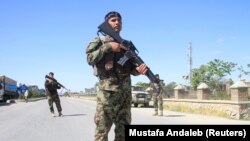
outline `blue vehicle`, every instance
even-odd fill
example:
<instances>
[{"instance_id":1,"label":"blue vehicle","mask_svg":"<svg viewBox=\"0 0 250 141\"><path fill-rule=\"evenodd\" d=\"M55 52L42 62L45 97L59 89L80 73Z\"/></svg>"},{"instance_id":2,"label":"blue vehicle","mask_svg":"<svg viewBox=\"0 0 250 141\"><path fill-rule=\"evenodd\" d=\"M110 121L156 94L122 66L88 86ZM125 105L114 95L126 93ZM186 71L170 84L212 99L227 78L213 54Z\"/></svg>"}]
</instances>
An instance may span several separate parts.
<instances>
[{"instance_id":1,"label":"blue vehicle","mask_svg":"<svg viewBox=\"0 0 250 141\"><path fill-rule=\"evenodd\" d=\"M9 99L14 99L18 97L17 88L17 81L14 80L8 77L3 75L4 76L0 76L0 101L5 101Z\"/></svg>"}]
</instances>

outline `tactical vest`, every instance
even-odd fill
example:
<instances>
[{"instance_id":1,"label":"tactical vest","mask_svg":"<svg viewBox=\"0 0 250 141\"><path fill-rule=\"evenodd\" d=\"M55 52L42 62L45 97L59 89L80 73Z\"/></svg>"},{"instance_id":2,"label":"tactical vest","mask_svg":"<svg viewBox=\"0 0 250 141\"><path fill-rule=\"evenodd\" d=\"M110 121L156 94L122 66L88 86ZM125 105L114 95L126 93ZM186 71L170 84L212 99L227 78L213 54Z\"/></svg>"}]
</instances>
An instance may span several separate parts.
<instances>
[{"instance_id":1,"label":"tactical vest","mask_svg":"<svg viewBox=\"0 0 250 141\"><path fill-rule=\"evenodd\" d=\"M130 60L125 63L124 66L121 66L121 65L117 63L122 56L123 58L123 52L113 53L115 52L111 52L106 54L105 54L104 58L99 61L99 62L94 65L94 68L96 72L96 74L101 80L104 79L112 77L117 77L115 78L121 79L126 76L130 75L130 73L134 66L132 62ZM113 41L112 39L109 39L105 37L100 39L102 40L102 44Z\"/></svg>"}]
</instances>

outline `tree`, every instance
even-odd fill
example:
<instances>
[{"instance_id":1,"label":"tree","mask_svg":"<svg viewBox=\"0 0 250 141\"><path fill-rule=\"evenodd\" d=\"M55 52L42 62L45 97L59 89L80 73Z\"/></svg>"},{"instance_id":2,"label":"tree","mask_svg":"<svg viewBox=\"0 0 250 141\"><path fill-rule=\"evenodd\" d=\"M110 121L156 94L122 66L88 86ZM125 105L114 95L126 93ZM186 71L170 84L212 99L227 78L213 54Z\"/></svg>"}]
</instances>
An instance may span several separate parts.
<instances>
[{"instance_id":1,"label":"tree","mask_svg":"<svg viewBox=\"0 0 250 141\"><path fill-rule=\"evenodd\" d=\"M232 71L234 71L235 66L237 65L236 63L228 62L223 61L218 59L214 59L213 61L208 62L208 64L206 65L201 65L200 68L192 70L192 78L191 83L192 87L196 89L198 85L202 82L205 82L210 88L215 89L219 89L219 86L220 82L224 76L229 75L230 75Z\"/></svg>"},{"instance_id":2,"label":"tree","mask_svg":"<svg viewBox=\"0 0 250 141\"><path fill-rule=\"evenodd\" d=\"M149 87L150 85L150 83L141 82L137 82L136 85L144 87L145 89Z\"/></svg>"},{"instance_id":3,"label":"tree","mask_svg":"<svg viewBox=\"0 0 250 141\"><path fill-rule=\"evenodd\" d=\"M176 86L176 82L171 82L165 86L165 91L166 91L168 95L173 95L174 93L174 89Z\"/></svg>"},{"instance_id":4,"label":"tree","mask_svg":"<svg viewBox=\"0 0 250 141\"><path fill-rule=\"evenodd\" d=\"M243 75L249 75L250 73L250 71L246 71L243 67L244 66L240 66L238 69L240 72L239 76L238 74L239 79L241 79ZM248 64L247 67L250 67L250 64Z\"/></svg>"},{"instance_id":5,"label":"tree","mask_svg":"<svg viewBox=\"0 0 250 141\"><path fill-rule=\"evenodd\" d=\"M206 75L205 75L207 70L207 66L203 65L201 65L199 69L193 69L192 72L192 76L191 85L193 88L197 88L197 87L201 82L205 82L206 80Z\"/></svg>"}]
</instances>

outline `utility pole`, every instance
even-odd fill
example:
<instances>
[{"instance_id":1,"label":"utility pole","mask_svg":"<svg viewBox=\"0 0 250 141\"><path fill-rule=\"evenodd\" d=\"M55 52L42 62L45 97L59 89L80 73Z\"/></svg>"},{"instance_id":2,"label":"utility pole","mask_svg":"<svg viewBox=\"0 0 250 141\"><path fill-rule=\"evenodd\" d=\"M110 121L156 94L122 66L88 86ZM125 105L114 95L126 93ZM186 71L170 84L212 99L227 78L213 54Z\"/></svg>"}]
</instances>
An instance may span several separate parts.
<instances>
[{"instance_id":1,"label":"utility pole","mask_svg":"<svg viewBox=\"0 0 250 141\"><path fill-rule=\"evenodd\" d=\"M188 54L189 60L188 58L189 62L189 84L191 87L192 73L192 44L193 43L189 42L188 49Z\"/></svg>"}]
</instances>

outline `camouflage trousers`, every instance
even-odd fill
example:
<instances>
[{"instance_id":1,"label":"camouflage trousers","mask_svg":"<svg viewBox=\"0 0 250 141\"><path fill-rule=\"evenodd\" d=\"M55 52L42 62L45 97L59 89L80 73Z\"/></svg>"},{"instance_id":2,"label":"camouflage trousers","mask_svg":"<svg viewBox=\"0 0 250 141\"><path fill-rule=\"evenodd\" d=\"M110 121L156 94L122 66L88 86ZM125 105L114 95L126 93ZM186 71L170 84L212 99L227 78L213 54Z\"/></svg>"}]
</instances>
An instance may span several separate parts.
<instances>
[{"instance_id":1,"label":"camouflage trousers","mask_svg":"<svg viewBox=\"0 0 250 141\"><path fill-rule=\"evenodd\" d=\"M48 99L48 101L50 112L54 113L54 109L53 104L55 102L58 112L61 112L62 110L60 102L59 95L57 94L53 95L47 97Z\"/></svg>"},{"instance_id":2,"label":"camouflage trousers","mask_svg":"<svg viewBox=\"0 0 250 141\"><path fill-rule=\"evenodd\" d=\"M158 110L163 111L163 96L161 92L157 97L157 93L154 93L153 96L153 103L154 109L157 113Z\"/></svg>"},{"instance_id":3,"label":"camouflage trousers","mask_svg":"<svg viewBox=\"0 0 250 141\"><path fill-rule=\"evenodd\" d=\"M108 141L108 134L113 124L115 125L115 130L114 128L115 136L115 140L113 141L125 141L125 125L127 125L131 124L131 102L132 98L131 96L131 92L127 90L127 91L120 90L119 92L105 91L99 91L97 94L97 104L96 111L94 119L96 125L95 134L95 141Z\"/></svg>"}]
</instances>

